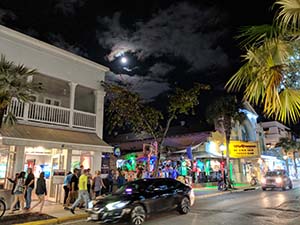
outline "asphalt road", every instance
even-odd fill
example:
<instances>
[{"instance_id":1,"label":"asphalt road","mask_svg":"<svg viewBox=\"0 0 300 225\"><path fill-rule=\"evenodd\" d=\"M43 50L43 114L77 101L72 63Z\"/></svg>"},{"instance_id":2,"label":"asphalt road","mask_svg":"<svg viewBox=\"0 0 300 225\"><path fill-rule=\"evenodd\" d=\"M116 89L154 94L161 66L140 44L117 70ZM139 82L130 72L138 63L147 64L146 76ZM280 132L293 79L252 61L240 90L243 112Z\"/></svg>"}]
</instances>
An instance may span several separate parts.
<instances>
[{"instance_id":1,"label":"asphalt road","mask_svg":"<svg viewBox=\"0 0 300 225\"><path fill-rule=\"evenodd\" d=\"M164 213L150 217L145 223L145 225L205 225L209 224L214 225L275 225L300 225L300 188L296 187L295 189L286 191L279 191L275 190L271 191L261 191L263 190L247 191L223 195L204 199L198 199L188 215L180 215L175 211ZM83 224L82 221L74 222L65 224ZM91 222L85 222L83 223L91 225L97 223Z\"/></svg>"}]
</instances>

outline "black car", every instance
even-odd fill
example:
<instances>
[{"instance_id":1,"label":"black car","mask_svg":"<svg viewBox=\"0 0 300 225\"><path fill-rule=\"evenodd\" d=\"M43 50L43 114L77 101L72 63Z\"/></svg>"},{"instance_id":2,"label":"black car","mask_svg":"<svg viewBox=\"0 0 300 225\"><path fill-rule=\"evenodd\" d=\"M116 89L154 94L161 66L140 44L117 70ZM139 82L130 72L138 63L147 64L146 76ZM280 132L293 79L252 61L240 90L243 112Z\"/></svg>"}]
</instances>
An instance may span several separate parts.
<instances>
[{"instance_id":1,"label":"black car","mask_svg":"<svg viewBox=\"0 0 300 225\"><path fill-rule=\"evenodd\" d=\"M142 224L150 214L156 213L173 209L177 209L182 214L187 214L194 202L195 196L192 188L176 180L169 178L154 178L152 179L142 179L127 183L111 195L95 201L89 204L89 209L85 210L90 214L88 220L100 221L106 223L112 223L122 221L129 221L130 223L135 225Z\"/></svg>"},{"instance_id":2,"label":"black car","mask_svg":"<svg viewBox=\"0 0 300 225\"><path fill-rule=\"evenodd\" d=\"M287 174L285 170L275 170L273 171L268 171L261 181L262 190L264 190L264 191L268 188L281 188L282 190L286 190L287 188L291 189L293 188L293 184L291 180Z\"/></svg>"}]
</instances>

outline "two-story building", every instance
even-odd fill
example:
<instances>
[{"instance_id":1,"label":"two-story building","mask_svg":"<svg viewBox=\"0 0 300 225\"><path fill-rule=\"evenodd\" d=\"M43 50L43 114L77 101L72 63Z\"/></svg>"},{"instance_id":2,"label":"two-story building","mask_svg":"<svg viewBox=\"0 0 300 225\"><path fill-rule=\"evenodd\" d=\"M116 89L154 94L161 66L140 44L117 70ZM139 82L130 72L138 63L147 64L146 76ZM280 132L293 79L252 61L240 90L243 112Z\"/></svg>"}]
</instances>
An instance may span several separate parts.
<instances>
[{"instance_id":1,"label":"two-story building","mask_svg":"<svg viewBox=\"0 0 300 225\"><path fill-rule=\"evenodd\" d=\"M18 120L16 125L10 126L3 126L0 130L0 187L9 188L6 177L14 177L15 172L25 171L27 167L32 167L37 177L41 171L45 172L49 194L49 199L58 200L64 173L82 165L86 168L91 168L92 172L100 170L103 153L111 152L112 148L102 140L104 104L105 93L99 82L104 80L108 68L91 61L2 26L0 26L0 52L10 61L17 65L22 64L29 68L37 69L38 74L30 78L34 82L40 82L43 88L41 92L33 95L33 101L28 103L21 102L15 99L11 102L8 110L14 113ZM57 176L53 176L55 171Z\"/></svg>"},{"instance_id":2,"label":"two-story building","mask_svg":"<svg viewBox=\"0 0 300 225\"><path fill-rule=\"evenodd\" d=\"M286 138L291 139L291 132L290 128L289 128L277 121L271 121L267 122L262 122L261 125L263 128L265 136L265 140L267 148L275 148L276 144L279 143L281 137L282 138Z\"/></svg>"}]
</instances>

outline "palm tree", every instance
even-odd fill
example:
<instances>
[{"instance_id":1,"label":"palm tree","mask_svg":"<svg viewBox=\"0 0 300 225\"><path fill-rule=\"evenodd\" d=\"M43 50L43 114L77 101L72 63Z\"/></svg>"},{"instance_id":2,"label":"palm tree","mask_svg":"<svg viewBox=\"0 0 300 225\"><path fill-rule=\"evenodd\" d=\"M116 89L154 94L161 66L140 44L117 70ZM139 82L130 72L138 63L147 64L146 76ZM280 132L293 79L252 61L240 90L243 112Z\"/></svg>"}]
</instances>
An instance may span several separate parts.
<instances>
[{"instance_id":1,"label":"palm tree","mask_svg":"<svg viewBox=\"0 0 300 225\"><path fill-rule=\"evenodd\" d=\"M8 111L9 105L12 99L15 98L22 102L29 102L31 94L36 92L40 87L34 83L28 82L28 78L33 75L37 73L35 69L29 69L21 65L14 65L14 63L9 61L1 54L0 65L0 128L2 127L4 115L7 111L7 115L5 118L4 122L10 123L14 123L16 119L12 112Z\"/></svg>"},{"instance_id":2,"label":"palm tree","mask_svg":"<svg viewBox=\"0 0 300 225\"><path fill-rule=\"evenodd\" d=\"M263 104L263 109L265 114L283 122L298 122L300 118L300 80L299 82L300 56L299 39L300 35L299 31L300 19L300 1L296 0L276 0L275 5L278 9L272 25L253 26L244 28L238 38L242 38L241 46L247 53L243 56L245 64L231 77L226 85L227 91L237 91L244 90L244 99L256 105Z\"/></svg>"},{"instance_id":3,"label":"palm tree","mask_svg":"<svg viewBox=\"0 0 300 225\"><path fill-rule=\"evenodd\" d=\"M296 154L299 150L299 143L295 142L295 141L288 138L280 138L280 139L276 146L281 147L285 156L289 155L288 154L288 152L292 151L293 153L293 161L295 173L296 178L298 178L297 164L296 159ZM288 174L289 174L289 170L288 157L285 157L285 160Z\"/></svg>"},{"instance_id":4,"label":"palm tree","mask_svg":"<svg viewBox=\"0 0 300 225\"><path fill-rule=\"evenodd\" d=\"M233 122L236 121L242 121L245 117L244 118L244 113L240 112L240 108L241 108L235 96L227 95L229 96L223 96L218 98L213 102L208 107L206 111L206 116L209 122L213 122L216 125L221 127L225 135L226 147L226 169L228 174L229 170L230 156L230 150L229 148L231 133L233 126ZM230 183L230 178L229 181Z\"/></svg>"}]
</instances>

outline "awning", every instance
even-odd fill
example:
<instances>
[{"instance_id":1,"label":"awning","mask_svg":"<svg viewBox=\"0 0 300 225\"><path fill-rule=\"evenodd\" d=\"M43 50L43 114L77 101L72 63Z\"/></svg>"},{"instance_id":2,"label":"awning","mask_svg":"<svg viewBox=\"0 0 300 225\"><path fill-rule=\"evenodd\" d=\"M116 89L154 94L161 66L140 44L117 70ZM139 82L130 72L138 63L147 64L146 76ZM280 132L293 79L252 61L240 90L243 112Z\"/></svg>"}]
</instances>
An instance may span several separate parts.
<instances>
[{"instance_id":1,"label":"awning","mask_svg":"<svg viewBox=\"0 0 300 225\"><path fill-rule=\"evenodd\" d=\"M7 126L0 129L0 133L3 145L28 146L36 147L38 146L42 146L46 148L60 148L80 150L88 150L106 152L112 152L112 147L105 142L94 133L67 130L52 128L34 126L17 124L17 125L7 127Z\"/></svg>"}]
</instances>

